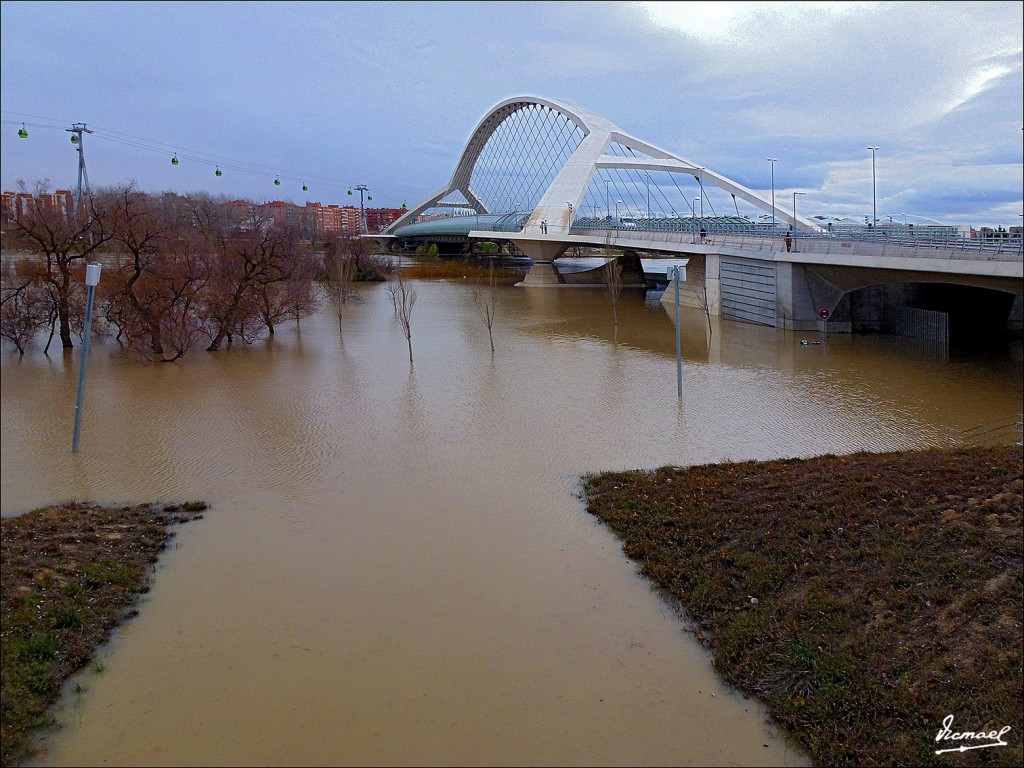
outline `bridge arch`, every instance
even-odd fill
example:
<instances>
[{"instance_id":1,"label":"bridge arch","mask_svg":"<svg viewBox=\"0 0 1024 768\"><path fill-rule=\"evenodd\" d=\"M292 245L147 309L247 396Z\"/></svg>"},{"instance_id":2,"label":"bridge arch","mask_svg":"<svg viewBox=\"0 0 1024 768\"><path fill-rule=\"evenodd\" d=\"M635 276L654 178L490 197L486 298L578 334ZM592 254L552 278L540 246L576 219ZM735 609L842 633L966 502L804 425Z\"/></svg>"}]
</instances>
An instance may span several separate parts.
<instances>
[{"instance_id":1,"label":"bridge arch","mask_svg":"<svg viewBox=\"0 0 1024 768\"><path fill-rule=\"evenodd\" d=\"M618 170L634 173L633 186L642 173L647 179L647 208L650 216L650 180L653 173L690 175L698 184L702 209L707 187L715 187L771 215L774 220L812 232L821 229L813 220L793 216L751 190L717 172L626 133L608 119L582 107L561 100L524 96L505 100L490 110L475 127L447 184L409 210L386 230L391 234L431 209L460 209L473 214L498 213L504 206L503 191L515 189L522 198L523 185L516 186L516 174L522 176L526 167L540 167L540 188L526 192L531 198L523 210L528 213L523 231L546 234L549 229L567 231L581 214L585 199L594 200L592 185L596 176L605 182L605 216L612 217L607 177ZM506 213L521 208L510 192ZM507 172L508 180L493 183L495 170ZM696 206L690 206L690 213L696 217Z\"/></svg>"}]
</instances>

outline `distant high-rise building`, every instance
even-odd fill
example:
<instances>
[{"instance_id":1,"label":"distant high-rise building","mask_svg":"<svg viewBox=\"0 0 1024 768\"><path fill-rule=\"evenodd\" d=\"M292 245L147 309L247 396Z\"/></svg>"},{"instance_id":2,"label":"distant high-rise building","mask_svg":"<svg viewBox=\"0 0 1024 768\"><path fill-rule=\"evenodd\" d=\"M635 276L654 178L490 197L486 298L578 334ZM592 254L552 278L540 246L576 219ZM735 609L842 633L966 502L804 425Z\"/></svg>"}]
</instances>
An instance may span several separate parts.
<instances>
[{"instance_id":1,"label":"distant high-rise building","mask_svg":"<svg viewBox=\"0 0 1024 768\"><path fill-rule=\"evenodd\" d=\"M395 208L373 208L371 209L366 209L366 225L367 233L372 234L379 233L395 221L407 211Z\"/></svg>"}]
</instances>

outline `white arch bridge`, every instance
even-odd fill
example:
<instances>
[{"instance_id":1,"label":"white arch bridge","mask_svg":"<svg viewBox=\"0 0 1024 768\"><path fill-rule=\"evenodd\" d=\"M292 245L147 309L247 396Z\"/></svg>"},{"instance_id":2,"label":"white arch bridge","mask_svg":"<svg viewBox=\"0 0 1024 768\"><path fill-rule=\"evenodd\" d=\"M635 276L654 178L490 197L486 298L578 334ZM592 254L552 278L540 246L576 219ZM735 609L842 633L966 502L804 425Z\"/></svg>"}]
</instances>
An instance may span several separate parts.
<instances>
[{"instance_id":1,"label":"white arch bridge","mask_svg":"<svg viewBox=\"0 0 1024 768\"><path fill-rule=\"evenodd\" d=\"M553 263L572 245L611 246L625 250L699 257L712 310L724 315L798 329L816 321L820 309L836 310L849 292L860 287L898 282L953 283L1015 295L1017 314L1024 289L1020 240L979 241L928 237L907 227L839 232L821 228L820 221L798 215L794 206L784 206L713 170L626 133L604 117L565 101L519 96L496 105L476 126L448 182L393 223L383 234L399 238L456 236L511 241L535 263L523 286L556 286L568 283ZM796 237L791 247L785 243L788 230Z\"/></svg>"}]
</instances>

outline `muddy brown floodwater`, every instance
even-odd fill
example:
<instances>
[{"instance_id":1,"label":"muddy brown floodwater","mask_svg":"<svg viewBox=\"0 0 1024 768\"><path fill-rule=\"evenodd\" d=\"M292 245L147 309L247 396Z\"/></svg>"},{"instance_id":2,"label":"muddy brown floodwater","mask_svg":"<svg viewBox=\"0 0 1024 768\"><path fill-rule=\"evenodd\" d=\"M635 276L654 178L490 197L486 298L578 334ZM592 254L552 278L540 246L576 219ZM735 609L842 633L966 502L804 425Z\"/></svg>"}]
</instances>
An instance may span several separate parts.
<instances>
[{"instance_id":1,"label":"muddy brown floodwater","mask_svg":"<svg viewBox=\"0 0 1024 768\"><path fill-rule=\"evenodd\" d=\"M204 520L181 530L136 618L123 627L58 710L61 728L43 744L47 764L800 764L806 761L765 722L762 708L725 689L679 617L637 574L610 533L587 514L577 495L580 474L598 470L919 447L940 443L945 426L962 427L1020 411L1022 366L1012 353L966 360L904 339L832 336L825 345L800 347L798 335L737 323L716 323L710 344L696 311L684 313L684 399L676 402L673 318L638 294L623 294L615 332L608 297L598 290L499 289L494 357L466 282L420 282L413 317L414 369L384 285L364 286L347 311L341 337L329 308L267 341L211 355L198 350L176 365L144 365L122 358L109 339L91 346L80 453L70 453L78 356L2 353L2 509L5 516L70 498L108 503L202 499L212 505Z\"/></svg>"}]
</instances>

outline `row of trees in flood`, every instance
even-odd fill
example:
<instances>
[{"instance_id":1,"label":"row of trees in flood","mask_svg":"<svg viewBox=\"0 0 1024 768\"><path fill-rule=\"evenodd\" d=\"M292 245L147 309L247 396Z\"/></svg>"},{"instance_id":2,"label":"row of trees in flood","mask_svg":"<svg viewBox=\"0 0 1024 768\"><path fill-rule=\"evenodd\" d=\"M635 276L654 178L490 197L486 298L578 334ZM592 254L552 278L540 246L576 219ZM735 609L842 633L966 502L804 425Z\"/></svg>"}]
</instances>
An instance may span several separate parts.
<instances>
[{"instance_id":1,"label":"row of trees in flood","mask_svg":"<svg viewBox=\"0 0 1024 768\"><path fill-rule=\"evenodd\" d=\"M39 183L26 208L9 217L3 235L4 256L0 272L0 334L22 352L34 338L49 333L43 350L47 352L56 335L65 350L82 331L86 290L82 279L87 261L103 263L103 276L96 295L97 328L109 330L125 347L156 361L175 361L202 342L210 352L237 338L248 342L262 333L272 334L281 322L297 322L315 310L325 295L337 304L339 317L354 280L379 279L392 268L388 259L371 255L369 241L340 236L310 244L295 225L275 224L269 212L258 204L207 195L146 194L130 184L96 191L74 213L47 203L45 183Z\"/></svg>"}]
</instances>

